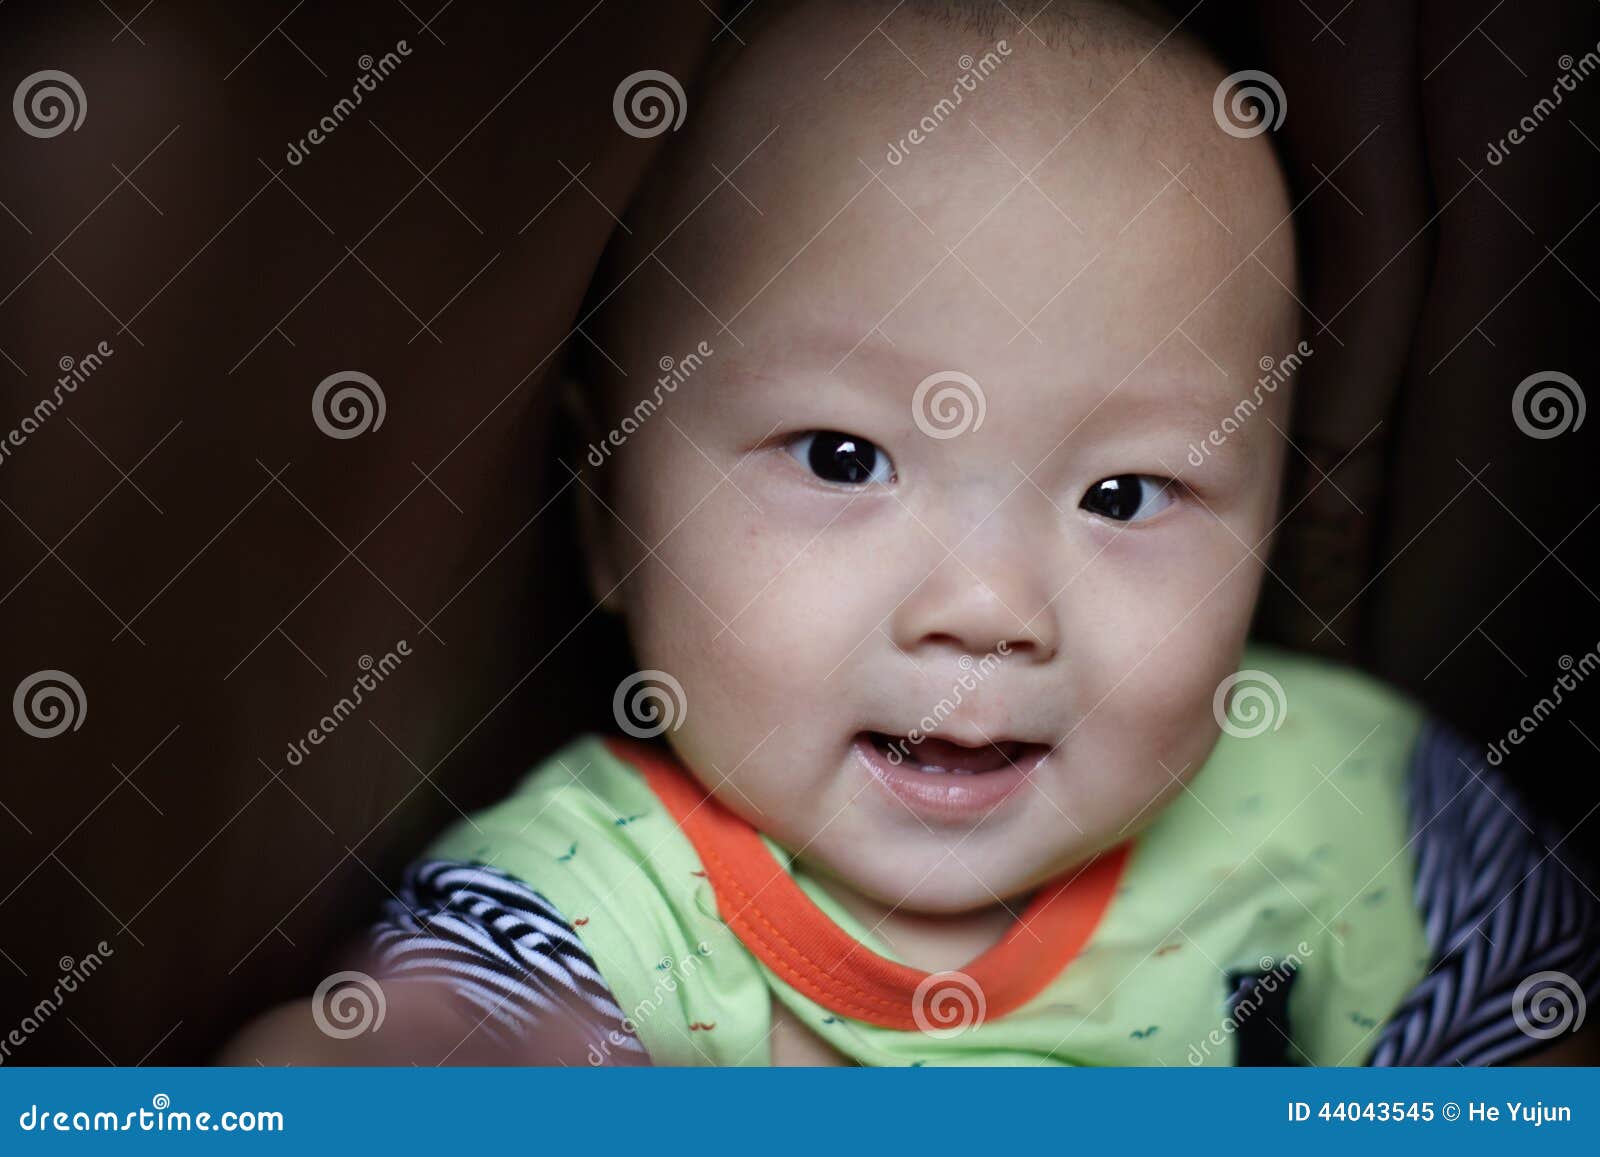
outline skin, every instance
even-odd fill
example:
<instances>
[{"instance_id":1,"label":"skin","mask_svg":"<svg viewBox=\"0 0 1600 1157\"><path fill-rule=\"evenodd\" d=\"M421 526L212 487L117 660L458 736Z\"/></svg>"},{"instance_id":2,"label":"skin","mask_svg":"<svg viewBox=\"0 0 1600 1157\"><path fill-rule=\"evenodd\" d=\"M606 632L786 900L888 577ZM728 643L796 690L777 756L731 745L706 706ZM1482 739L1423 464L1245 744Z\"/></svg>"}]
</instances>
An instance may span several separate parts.
<instances>
[{"instance_id":1,"label":"skin","mask_svg":"<svg viewBox=\"0 0 1600 1157\"><path fill-rule=\"evenodd\" d=\"M998 936L1020 899L1042 882L1137 832L1202 764L1218 736L1211 696L1237 664L1258 592L1282 471L1287 389L1268 394L1261 411L1195 468L1186 456L1255 385L1259 359L1290 353L1298 337L1288 196L1267 144L1223 134L1211 111L1222 68L1176 37L1140 66L1166 28L1089 6L1059 47L1010 36L1008 57L899 165L884 154L951 91L962 52L981 58L993 41L905 13L882 25L846 3L793 6L728 62L633 212L615 269L633 273L586 330L617 368L583 384L590 428L598 437L652 390L659 359L709 344L715 351L601 467L584 469L586 547L595 597L624 618L639 667L669 672L685 689L687 716L667 737L679 757L720 800L790 850L915 963L956 967ZM939 729L969 744L1020 738L1053 749L1022 790L976 822L930 822L881 788L851 751L861 730L904 734L953 690L971 661L1005 648L1005 656ZM849 488L820 480L794 454L797 439L819 428L869 438L892 462L893 480ZM985 399L982 426L943 440L921 432L912 405L919 381L946 369L972 375ZM1079 507L1097 481L1125 474L1170 481L1159 514L1118 523Z\"/></svg>"}]
</instances>

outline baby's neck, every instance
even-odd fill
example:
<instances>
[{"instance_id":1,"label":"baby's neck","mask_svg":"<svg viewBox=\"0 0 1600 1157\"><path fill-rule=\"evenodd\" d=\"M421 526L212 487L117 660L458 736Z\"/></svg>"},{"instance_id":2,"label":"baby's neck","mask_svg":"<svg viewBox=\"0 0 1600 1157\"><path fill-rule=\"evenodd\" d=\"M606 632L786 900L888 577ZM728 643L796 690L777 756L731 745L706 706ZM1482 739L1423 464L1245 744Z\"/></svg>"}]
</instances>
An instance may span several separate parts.
<instances>
[{"instance_id":1,"label":"baby's neck","mask_svg":"<svg viewBox=\"0 0 1600 1157\"><path fill-rule=\"evenodd\" d=\"M1014 923L1026 900L994 905L960 914L923 914L885 904L819 872L814 877L821 886L903 962L929 972L960 969L994 945Z\"/></svg>"}]
</instances>

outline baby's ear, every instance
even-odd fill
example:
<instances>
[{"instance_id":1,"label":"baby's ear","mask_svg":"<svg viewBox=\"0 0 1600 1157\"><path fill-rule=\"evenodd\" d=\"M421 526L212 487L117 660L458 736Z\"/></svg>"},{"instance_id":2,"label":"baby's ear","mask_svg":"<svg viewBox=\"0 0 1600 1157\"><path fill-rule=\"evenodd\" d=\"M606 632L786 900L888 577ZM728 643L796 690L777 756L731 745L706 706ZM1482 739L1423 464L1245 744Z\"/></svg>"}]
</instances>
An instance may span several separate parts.
<instances>
[{"instance_id":1,"label":"baby's ear","mask_svg":"<svg viewBox=\"0 0 1600 1157\"><path fill-rule=\"evenodd\" d=\"M577 529L590 596L608 613L621 613L623 606L619 586L621 572L617 565L609 528L615 520L598 496L605 493L598 477L599 470L607 463L605 440L593 402L592 386L576 375L563 375L557 386L558 401L565 424L572 435L568 465L578 476L570 483L576 490Z\"/></svg>"}]
</instances>

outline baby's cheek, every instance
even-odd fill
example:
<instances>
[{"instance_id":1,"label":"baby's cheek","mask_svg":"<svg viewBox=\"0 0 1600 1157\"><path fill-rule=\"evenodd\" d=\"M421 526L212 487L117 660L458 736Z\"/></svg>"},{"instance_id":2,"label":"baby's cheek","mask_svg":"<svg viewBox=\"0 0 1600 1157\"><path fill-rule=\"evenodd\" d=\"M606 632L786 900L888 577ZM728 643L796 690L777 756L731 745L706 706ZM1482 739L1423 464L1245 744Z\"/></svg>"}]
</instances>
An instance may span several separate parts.
<instances>
[{"instance_id":1,"label":"baby's cheek","mask_svg":"<svg viewBox=\"0 0 1600 1157\"><path fill-rule=\"evenodd\" d=\"M823 543L812 535L764 534L748 536L747 548L729 585L743 610L735 626L754 651L766 657L766 666L798 694L812 690L853 653L860 654L858 645L871 634L885 611L899 599L876 575L862 571L860 556L841 541Z\"/></svg>"},{"instance_id":2,"label":"baby's cheek","mask_svg":"<svg viewBox=\"0 0 1600 1157\"><path fill-rule=\"evenodd\" d=\"M1137 811L1159 792L1173 788L1172 778L1193 773L1208 755L1217 733L1210 706L1216 687L1234 668L1249 617L1218 609L1210 616L1200 611L1173 630L1170 621L1151 622L1102 635L1098 661L1087 664L1079 691L1081 743L1070 744L1087 765L1115 769L1103 787L1115 797L1112 808L1131 803Z\"/></svg>"},{"instance_id":3,"label":"baby's cheek","mask_svg":"<svg viewBox=\"0 0 1600 1157\"><path fill-rule=\"evenodd\" d=\"M1156 802L1173 799L1205 762L1217 735L1209 717L1209 695L1150 699L1136 694L1122 701L1108 700L1067 747L1072 774L1064 807L1090 839L1098 839L1129 831L1130 823L1153 820L1162 808Z\"/></svg>"},{"instance_id":4,"label":"baby's cheek","mask_svg":"<svg viewBox=\"0 0 1600 1157\"><path fill-rule=\"evenodd\" d=\"M792 700L792 675L812 641L805 631L805 622L782 605L787 572L779 552L768 545L752 544L699 557L691 551L661 551L661 561L651 560L631 619L639 662L671 672L683 684L691 702L691 718L696 728L713 728L736 739L745 731L758 728L757 738L779 723Z\"/></svg>"},{"instance_id":5,"label":"baby's cheek","mask_svg":"<svg viewBox=\"0 0 1600 1157\"><path fill-rule=\"evenodd\" d=\"M1192 757L1197 745L1208 744L1215 730L1210 704L1218 684L1236 668L1235 657L1243 638L1244 621L1230 622L1220 614L1214 618L1192 617L1186 624L1137 655L1122 657L1127 670L1137 669L1114 694L1121 720L1129 729L1129 743L1167 761Z\"/></svg>"}]
</instances>

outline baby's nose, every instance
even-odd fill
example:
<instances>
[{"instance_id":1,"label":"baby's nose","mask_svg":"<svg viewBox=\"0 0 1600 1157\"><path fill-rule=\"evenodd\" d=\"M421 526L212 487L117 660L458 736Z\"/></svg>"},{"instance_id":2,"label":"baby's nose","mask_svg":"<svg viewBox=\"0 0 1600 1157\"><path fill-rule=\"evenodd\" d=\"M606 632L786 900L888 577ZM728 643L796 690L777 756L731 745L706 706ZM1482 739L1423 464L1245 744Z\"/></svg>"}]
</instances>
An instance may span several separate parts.
<instances>
[{"instance_id":1,"label":"baby's nose","mask_svg":"<svg viewBox=\"0 0 1600 1157\"><path fill-rule=\"evenodd\" d=\"M895 611L891 633L897 645L908 652L945 648L975 655L998 653L1045 663L1055 656L1059 643L1059 628L1051 595L1025 561L996 559L981 572L954 556L944 560Z\"/></svg>"}]
</instances>

